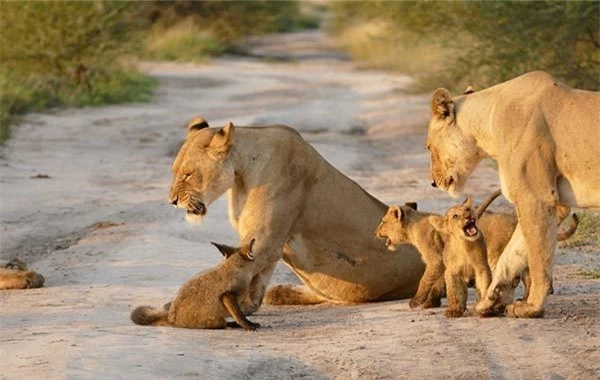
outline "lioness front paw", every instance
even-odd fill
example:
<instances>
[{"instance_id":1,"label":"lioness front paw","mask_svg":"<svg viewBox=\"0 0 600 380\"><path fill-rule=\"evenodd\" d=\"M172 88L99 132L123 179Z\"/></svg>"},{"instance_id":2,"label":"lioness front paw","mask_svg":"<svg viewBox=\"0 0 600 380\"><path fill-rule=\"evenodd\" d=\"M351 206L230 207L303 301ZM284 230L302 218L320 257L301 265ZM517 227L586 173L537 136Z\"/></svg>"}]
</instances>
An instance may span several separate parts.
<instances>
[{"instance_id":1,"label":"lioness front paw","mask_svg":"<svg viewBox=\"0 0 600 380\"><path fill-rule=\"evenodd\" d=\"M262 326L258 323L250 322L250 323L244 326L243 325L244 330L249 331L254 331L261 327Z\"/></svg>"},{"instance_id":2,"label":"lioness front paw","mask_svg":"<svg viewBox=\"0 0 600 380\"><path fill-rule=\"evenodd\" d=\"M506 306L506 314L508 317L519 318L542 318L544 315L544 309L539 309L532 305L525 302L521 302L517 303L514 303Z\"/></svg>"},{"instance_id":3,"label":"lioness front paw","mask_svg":"<svg viewBox=\"0 0 600 380\"><path fill-rule=\"evenodd\" d=\"M448 318L457 318L461 317L464 313L464 310L460 309L447 309L444 313L444 315Z\"/></svg>"}]
</instances>

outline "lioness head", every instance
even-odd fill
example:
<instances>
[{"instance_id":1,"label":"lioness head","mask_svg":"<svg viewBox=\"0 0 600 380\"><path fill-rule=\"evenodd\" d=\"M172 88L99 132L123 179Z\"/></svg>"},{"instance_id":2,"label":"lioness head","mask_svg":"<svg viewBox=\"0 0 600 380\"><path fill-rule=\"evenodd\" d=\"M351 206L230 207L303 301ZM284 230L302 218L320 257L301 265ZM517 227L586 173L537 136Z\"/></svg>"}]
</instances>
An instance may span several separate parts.
<instances>
[{"instance_id":1,"label":"lioness head","mask_svg":"<svg viewBox=\"0 0 600 380\"><path fill-rule=\"evenodd\" d=\"M472 136L467 136L458 126L457 122L455 102L448 91L443 88L439 88L433 93L431 105L431 116L429 124L426 146L430 154L430 169L432 180L432 185L446 191L453 196L457 196L461 193L467 178L476 167L483 157Z\"/></svg>"},{"instance_id":2,"label":"lioness head","mask_svg":"<svg viewBox=\"0 0 600 380\"><path fill-rule=\"evenodd\" d=\"M477 240L480 236L480 232L476 225L477 219L477 214L476 210L472 208L472 202L471 198L467 198L461 205L454 206L449 209L443 217L435 216L430 216L429 220L433 227L440 232L447 235L451 235L468 240L473 241Z\"/></svg>"},{"instance_id":3,"label":"lioness head","mask_svg":"<svg viewBox=\"0 0 600 380\"><path fill-rule=\"evenodd\" d=\"M396 251L398 245L404 243L408 242L406 227L413 219L416 219L416 203L410 202L403 206L393 205L389 207L386 213L382 218L375 232L375 236L379 238L385 238L388 250L392 251Z\"/></svg>"},{"instance_id":4,"label":"lioness head","mask_svg":"<svg viewBox=\"0 0 600 380\"><path fill-rule=\"evenodd\" d=\"M207 207L234 184L234 169L230 158L234 129L232 122L220 129L209 128L208 123L202 117L195 117L188 125L188 133L185 141L179 151L172 167L173 177L169 198L169 202L178 208L186 209L186 220L191 223L200 222L207 211Z\"/></svg>"}]
</instances>

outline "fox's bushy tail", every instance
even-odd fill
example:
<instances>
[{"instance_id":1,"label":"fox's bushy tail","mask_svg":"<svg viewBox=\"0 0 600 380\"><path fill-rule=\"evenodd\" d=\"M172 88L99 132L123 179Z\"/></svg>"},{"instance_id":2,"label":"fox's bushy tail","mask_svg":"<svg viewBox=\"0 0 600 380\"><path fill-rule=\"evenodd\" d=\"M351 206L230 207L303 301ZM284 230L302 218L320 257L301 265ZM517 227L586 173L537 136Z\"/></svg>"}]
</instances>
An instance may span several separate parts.
<instances>
[{"instance_id":1,"label":"fox's bushy tail","mask_svg":"<svg viewBox=\"0 0 600 380\"><path fill-rule=\"evenodd\" d=\"M150 306L138 306L131 314L131 320L135 323L141 325L164 326L171 325L168 321L168 311L163 308L157 308Z\"/></svg>"}]
</instances>

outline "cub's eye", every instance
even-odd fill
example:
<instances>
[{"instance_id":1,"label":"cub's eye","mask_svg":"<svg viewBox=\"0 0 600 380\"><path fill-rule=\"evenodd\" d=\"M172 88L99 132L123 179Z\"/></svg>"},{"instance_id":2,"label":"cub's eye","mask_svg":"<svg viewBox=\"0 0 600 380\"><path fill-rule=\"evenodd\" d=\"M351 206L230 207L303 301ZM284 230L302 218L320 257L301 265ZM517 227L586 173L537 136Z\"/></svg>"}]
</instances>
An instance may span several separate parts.
<instances>
[{"instance_id":1,"label":"cub's eye","mask_svg":"<svg viewBox=\"0 0 600 380\"><path fill-rule=\"evenodd\" d=\"M459 218L459 215L457 214L455 214L451 217L456 220L457 219Z\"/></svg>"}]
</instances>

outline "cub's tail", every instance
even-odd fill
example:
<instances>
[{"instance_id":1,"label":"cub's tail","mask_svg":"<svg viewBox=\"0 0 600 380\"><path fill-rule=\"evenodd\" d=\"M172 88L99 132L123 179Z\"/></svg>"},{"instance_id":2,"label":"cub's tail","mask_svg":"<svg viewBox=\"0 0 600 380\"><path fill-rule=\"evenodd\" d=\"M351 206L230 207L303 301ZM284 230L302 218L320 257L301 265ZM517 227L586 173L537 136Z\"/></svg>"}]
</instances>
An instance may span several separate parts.
<instances>
[{"instance_id":1,"label":"cub's tail","mask_svg":"<svg viewBox=\"0 0 600 380\"><path fill-rule=\"evenodd\" d=\"M168 321L168 311L163 308L156 308L149 306L138 306L131 314L131 320L135 323L141 325L164 326L171 325Z\"/></svg>"}]
</instances>

